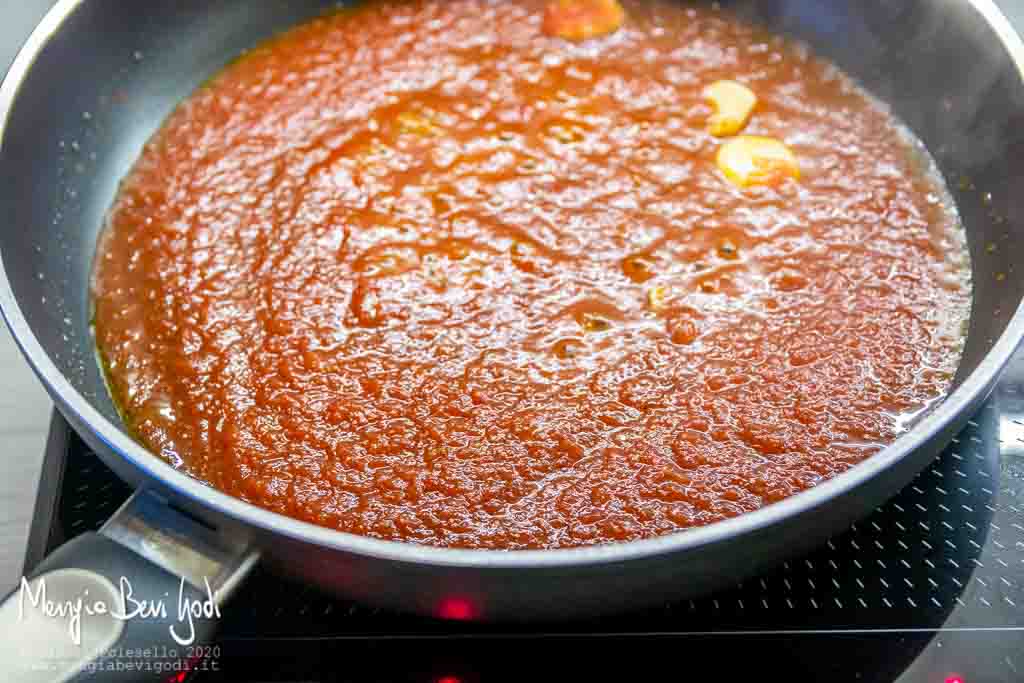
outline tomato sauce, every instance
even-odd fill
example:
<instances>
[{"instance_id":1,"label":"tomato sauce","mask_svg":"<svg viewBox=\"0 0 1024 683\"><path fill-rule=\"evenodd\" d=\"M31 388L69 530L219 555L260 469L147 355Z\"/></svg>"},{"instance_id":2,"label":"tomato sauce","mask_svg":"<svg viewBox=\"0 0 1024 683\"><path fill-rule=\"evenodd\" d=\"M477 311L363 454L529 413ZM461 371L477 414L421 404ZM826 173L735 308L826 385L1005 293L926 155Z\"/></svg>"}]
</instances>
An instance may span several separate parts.
<instances>
[{"instance_id":1,"label":"tomato sauce","mask_svg":"<svg viewBox=\"0 0 1024 683\"><path fill-rule=\"evenodd\" d=\"M835 68L803 48L715 9L624 1L625 21L611 34L574 42L544 34L545 1L421 0L372 4L320 18L251 50L181 104L145 148L120 190L98 249L94 276L95 332L113 394L138 439L161 457L221 490L286 515L357 534L441 546L503 549L568 547L655 536L714 522L763 507L835 476L880 450L947 392L957 366L970 304L969 269L960 225L928 157L888 113ZM737 80L758 96L743 133L783 141L799 163L799 175L745 188L732 183L715 163L723 140L708 133L708 83Z\"/></svg>"}]
</instances>

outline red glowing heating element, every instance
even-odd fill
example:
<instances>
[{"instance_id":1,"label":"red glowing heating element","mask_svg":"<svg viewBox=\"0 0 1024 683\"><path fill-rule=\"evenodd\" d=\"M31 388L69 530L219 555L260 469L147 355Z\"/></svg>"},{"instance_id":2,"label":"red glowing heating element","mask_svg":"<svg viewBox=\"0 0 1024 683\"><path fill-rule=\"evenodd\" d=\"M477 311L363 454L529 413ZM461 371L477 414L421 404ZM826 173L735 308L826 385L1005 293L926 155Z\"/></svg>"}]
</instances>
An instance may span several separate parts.
<instances>
[{"instance_id":1,"label":"red glowing heating element","mask_svg":"<svg viewBox=\"0 0 1024 683\"><path fill-rule=\"evenodd\" d=\"M469 620L475 617L476 611L472 603L467 599L455 597L444 599L440 605L438 611L438 616L445 619L460 620Z\"/></svg>"},{"instance_id":2,"label":"red glowing heating element","mask_svg":"<svg viewBox=\"0 0 1024 683\"><path fill-rule=\"evenodd\" d=\"M964 679L960 676L954 675L946 678L944 683L965 683Z\"/></svg>"},{"instance_id":3,"label":"red glowing heating element","mask_svg":"<svg viewBox=\"0 0 1024 683\"><path fill-rule=\"evenodd\" d=\"M437 680L436 683L461 683L461 679L455 676L446 676Z\"/></svg>"}]
</instances>

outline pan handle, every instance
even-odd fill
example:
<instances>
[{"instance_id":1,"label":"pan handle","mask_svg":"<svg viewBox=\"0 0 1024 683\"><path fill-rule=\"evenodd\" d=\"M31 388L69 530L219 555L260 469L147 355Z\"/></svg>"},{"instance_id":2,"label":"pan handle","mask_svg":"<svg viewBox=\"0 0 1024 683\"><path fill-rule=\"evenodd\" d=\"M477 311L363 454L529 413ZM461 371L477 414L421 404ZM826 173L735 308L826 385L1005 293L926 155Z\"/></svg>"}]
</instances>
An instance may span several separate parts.
<instances>
[{"instance_id":1,"label":"pan handle","mask_svg":"<svg viewBox=\"0 0 1024 683\"><path fill-rule=\"evenodd\" d=\"M152 491L137 491L98 533L84 533L58 548L0 604L0 666L9 669L3 680L35 682L100 681L122 682L183 680L190 669L211 665L217 649L210 645L224 603L256 564L258 556L245 541L216 532L173 506Z\"/></svg>"}]
</instances>

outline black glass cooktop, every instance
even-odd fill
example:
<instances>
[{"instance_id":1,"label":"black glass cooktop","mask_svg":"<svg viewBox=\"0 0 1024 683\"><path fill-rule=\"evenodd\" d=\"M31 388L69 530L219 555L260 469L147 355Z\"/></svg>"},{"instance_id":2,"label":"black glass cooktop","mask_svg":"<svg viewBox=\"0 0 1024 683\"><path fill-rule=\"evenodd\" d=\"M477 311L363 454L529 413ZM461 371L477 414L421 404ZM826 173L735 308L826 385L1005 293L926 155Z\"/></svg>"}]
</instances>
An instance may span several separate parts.
<instances>
[{"instance_id":1,"label":"black glass cooktop","mask_svg":"<svg viewBox=\"0 0 1024 683\"><path fill-rule=\"evenodd\" d=\"M385 612L330 598L313 588L259 573L226 608L218 648L196 680L267 681L455 681L645 678L670 674L676 679L827 681L1024 681L1024 356L1019 357L987 403L938 460L894 499L816 551L724 592L639 613L579 622L490 625L439 621ZM55 415L48 446L41 493L33 527L27 568L64 539L100 526L130 492Z\"/></svg>"}]
</instances>

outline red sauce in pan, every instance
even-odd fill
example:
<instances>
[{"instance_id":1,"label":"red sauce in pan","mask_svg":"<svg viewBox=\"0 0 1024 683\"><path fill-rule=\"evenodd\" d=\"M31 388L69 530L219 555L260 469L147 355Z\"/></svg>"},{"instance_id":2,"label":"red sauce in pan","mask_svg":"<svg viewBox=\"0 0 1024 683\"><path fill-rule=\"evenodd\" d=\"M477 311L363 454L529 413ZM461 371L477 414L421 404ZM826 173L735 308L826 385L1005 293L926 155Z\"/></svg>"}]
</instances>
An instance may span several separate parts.
<instances>
[{"instance_id":1,"label":"red sauce in pan","mask_svg":"<svg viewBox=\"0 0 1024 683\"><path fill-rule=\"evenodd\" d=\"M146 147L122 186L98 252L94 281L97 340L115 396L137 437L157 454L225 492L292 517L359 534L443 546L514 549L565 547L655 536L754 511L841 473L893 441L909 419L945 395L958 362L971 297L959 226L925 157L889 116L833 67L799 47L715 10L625 2L626 22L612 35L575 43L543 34L544 1L424 1L369 6L318 19L250 51L180 105ZM714 163L722 140L709 135L703 87L718 79L739 79L760 98L744 133L786 141L800 162L800 177L743 189L731 184Z\"/></svg>"}]
</instances>

